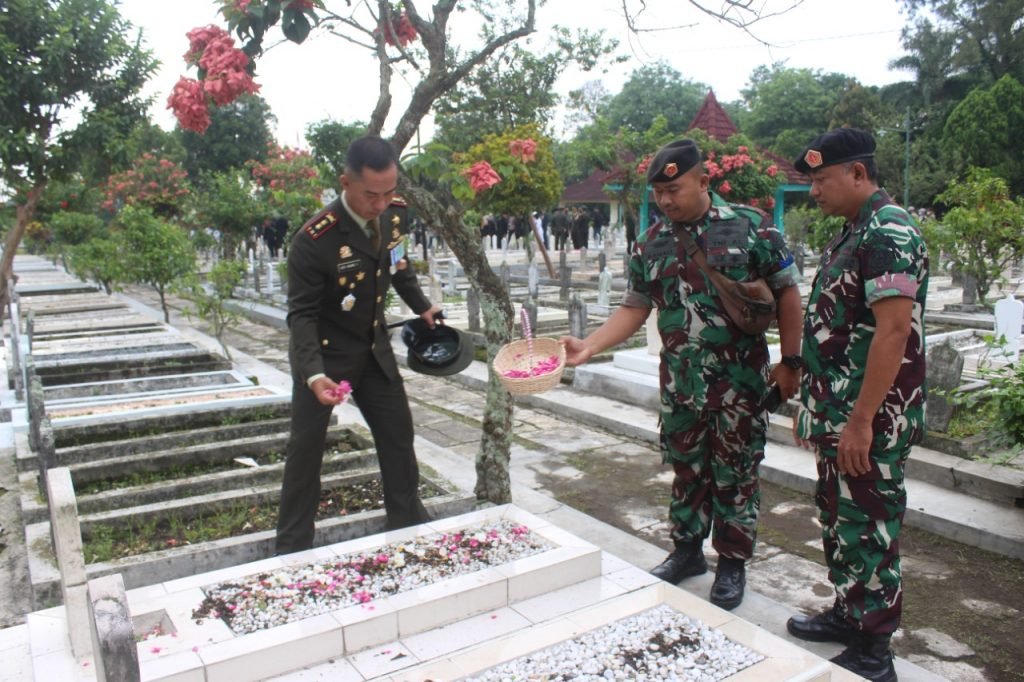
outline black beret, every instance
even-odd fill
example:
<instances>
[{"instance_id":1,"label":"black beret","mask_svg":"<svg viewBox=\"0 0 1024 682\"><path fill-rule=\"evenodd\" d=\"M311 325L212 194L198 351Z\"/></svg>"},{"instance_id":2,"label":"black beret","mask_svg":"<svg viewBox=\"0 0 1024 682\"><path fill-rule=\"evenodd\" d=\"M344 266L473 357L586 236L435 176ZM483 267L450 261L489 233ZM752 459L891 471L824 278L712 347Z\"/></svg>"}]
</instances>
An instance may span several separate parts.
<instances>
[{"instance_id":1,"label":"black beret","mask_svg":"<svg viewBox=\"0 0 1024 682\"><path fill-rule=\"evenodd\" d=\"M875 141L871 135L865 131L854 128L839 128L820 135L802 152L794 163L795 169L806 174L815 169L844 162L873 157L876 145Z\"/></svg>"},{"instance_id":2,"label":"black beret","mask_svg":"<svg viewBox=\"0 0 1024 682\"><path fill-rule=\"evenodd\" d=\"M689 139L683 139L666 144L657 152L647 168L647 182L669 182L679 177L701 162L701 153L695 142Z\"/></svg>"}]
</instances>

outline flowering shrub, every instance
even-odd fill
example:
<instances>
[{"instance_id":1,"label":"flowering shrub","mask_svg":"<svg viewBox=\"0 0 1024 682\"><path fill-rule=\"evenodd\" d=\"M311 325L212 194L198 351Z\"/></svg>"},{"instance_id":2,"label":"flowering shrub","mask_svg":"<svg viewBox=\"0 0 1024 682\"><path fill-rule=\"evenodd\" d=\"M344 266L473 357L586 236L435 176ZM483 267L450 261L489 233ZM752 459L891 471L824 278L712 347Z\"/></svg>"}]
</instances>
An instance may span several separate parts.
<instances>
[{"instance_id":1,"label":"flowering shrub","mask_svg":"<svg viewBox=\"0 0 1024 682\"><path fill-rule=\"evenodd\" d=\"M271 142L264 162L249 162L252 178L257 187L260 200L270 213L285 218L292 225L299 225L313 212L319 208L321 191L320 172L309 151L279 146Z\"/></svg>"},{"instance_id":2,"label":"flowering shrub","mask_svg":"<svg viewBox=\"0 0 1024 682\"><path fill-rule=\"evenodd\" d=\"M199 80L180 78L168 100L167 107L173 110L181 127L202 134L210 124L208 104L211 100L216 106L224 106L243 94L254 94L261 88L253 80L248 70L250 58L241 50L235 47L234 41L226 31L213 24L187 32L190 46L184 57L186 64L199 67Z\"/></svg>"},{"instance_id":3,"label":"flowering shrub","mask_svg":"<svg viewBox=\"0 0 1024 682\"><path fill-rule=\"evenodd\" d=\"M183 198L190 193L187 184L187 172L177 164L167 159L159 158L150 153L146 153L134 161L131 169L109 177L105 189L105 198L100 207L109 211L115 211L125 205L149 207L156 216L168 217L177 215L180 211L179 206Z\"/></svg>"},{"instance_id":4,"label":"flowering shrub","mask_svg":"<svg viewBox=\"0 0 1024 682\"><path fill-rule=\"evenodd\" d=\"M462 173L470 183L463 194L458 185L452 187L457 198L480 210L507 213L511 215L524 215L539 208L555 205L562 188L562 181L555 166L550 139L544 136L536 126L531 124L508 130L502 134L488 136L480 143L471 147L465 155L471 164Z\"/></svg>"},{"instance_id":5,"label":"flowering shrub","mask_svg":"<svg viewBox=\"0 0 1024 682\"><path fill-rule=\"evenodd\" d=\"M776 189L785 179L775 162L757 150L749 140L741 135L735 135L724 143L710 137L697 129L687 133L693 137L704 154L706 169L710 178L711 189L729 201L770 210L775 206L774 196Z\"/></svg>"},{"instance_id":6,"label":"flowering shrub","mask_svg":"<svg viewBox=\"0 0 1024 682\"><path fill-rule=\"evenodd\" d=\"M314 192L319 193L319 172L312 156L308 151L286 147L281 147L271 142L266 159L262 162L253 162L251 166L253 180L264 189Z\"/></svg>"}]
</instances>

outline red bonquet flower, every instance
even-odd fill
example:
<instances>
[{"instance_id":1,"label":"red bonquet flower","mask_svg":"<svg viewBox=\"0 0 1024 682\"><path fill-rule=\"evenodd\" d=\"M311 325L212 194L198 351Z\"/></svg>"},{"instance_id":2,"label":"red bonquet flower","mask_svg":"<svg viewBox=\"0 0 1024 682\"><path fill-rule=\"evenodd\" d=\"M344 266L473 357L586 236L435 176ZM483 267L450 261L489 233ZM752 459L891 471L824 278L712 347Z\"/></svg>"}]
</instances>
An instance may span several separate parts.
<instances>
[{"instance_id":1,"label":"red bonquet flower","mask_svg":"<svg viewBox=\"0 0 1024 682\"><path fill-rule=\"evenodd\" d=\"M488 162L484 161L479 161L463 171L463 175L468 179L470 185L474 192L478 192L486 190L500 182L501 178Z\"/></svg>"},{"instance_id":2,"label":"red bonquet flower","mask_svg":"<svg viewBox=\"0 0 1024 682\"><path fill-rule=\"evenodd\" d=\"M220 106L228 104L243 94L255 94L261 87L254 82L248 71L249 57L234 45L234 41L226 31L213 24L187 32L191 47L184 56L186 63L198 66L205 77L201 82L193 79L181 78L168 99L168 108L172 108L182 128L201 133L210 125L208 99Z\"/></svg>"},{"instance_id":3,"label":"red bonquet flower","mask_svg":"<svg viewBox=\"0 0 1024 682\"><path fill-rule=\"evenodd\" d=\"M383 31L383 37L386 44L393 46L397 44L403 46L409 44L418 38L418 33L405 12L403 12L396 18L393 14L391 28L394 30L388 30L383 26L375 30L375 34Z\"/></svg>"},{"instance_id":4,"label":"red bonquet flower","mask_svg":"<svg viewBox=\"0 0 1024 682\"><path fill-rule=\"evenodd\" d=\"M535 159L537 144L534 140L529 138L520 140L512 140L509 144L510 153L514 157L518 158L525 163L529 163Z\"/></svg>"}]
</instances>

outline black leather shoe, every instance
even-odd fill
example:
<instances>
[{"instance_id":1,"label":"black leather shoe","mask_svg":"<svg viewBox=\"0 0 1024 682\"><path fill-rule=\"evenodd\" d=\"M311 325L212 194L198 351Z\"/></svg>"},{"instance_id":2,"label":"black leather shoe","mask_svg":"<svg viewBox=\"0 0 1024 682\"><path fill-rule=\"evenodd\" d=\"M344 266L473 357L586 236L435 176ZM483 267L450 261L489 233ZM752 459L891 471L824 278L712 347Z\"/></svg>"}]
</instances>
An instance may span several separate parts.
<instances>
[{"instance_id":1,"label":"black leather shoe","mask_svg":"<svg viewBox=\"0 0 1024 682\"><path fill-rule=\"evenodd\" d=\"M895 670L892 653L889 646L890 636L868 635L857 633L852 642L841 654L829 660L837 665L873 682L897 682L898 679Z\"/></svg>"},{"instance_id":2,"label":"black leather shoe","mask_svg":"<svg viewBox=\"0 0 1024 682\"><path fill-rule=\"evenodd\" d=\"M745 560L722 557L718 562L715 580L710 591L710 601L721 608L731 610L741 603L744 595L745 581Z\"/></svg>"},{"instance_id":3,"label":"black leather shoe","mask_svg":"<svg viewBox=\"0 0 1024 682\"><path fill-rule=\"evenodd\" d=\"M677 542L674 551L660 564L651 570L651 574L660 579L673 584L678 584L683 578L704 574L707 570L707 565L702 548L702 541L693 541L691 542Z\"/></svg>"},{"instance_id":4,"label":"black leather shoe","mask_svg":"<svg viewBox=\"0 0 1024 682\"><path fill-rule=\"evenodd\" d=\"M848 623L837 600L831 609L814 616L793 616L787 622L787 629L790 634L805 641L824 642L832 641L847 644L855 637L858 631Z\"/></svg>"}]
</instances>

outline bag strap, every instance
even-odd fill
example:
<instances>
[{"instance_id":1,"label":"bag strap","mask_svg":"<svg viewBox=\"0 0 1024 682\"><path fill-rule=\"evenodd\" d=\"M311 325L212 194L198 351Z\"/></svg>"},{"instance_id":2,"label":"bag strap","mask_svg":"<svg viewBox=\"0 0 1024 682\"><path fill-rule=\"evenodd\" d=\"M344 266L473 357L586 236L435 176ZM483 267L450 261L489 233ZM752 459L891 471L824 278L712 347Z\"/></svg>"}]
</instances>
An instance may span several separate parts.
<instances>
[{"instance_id":1,"label":"bag strap","mask_svg":"<svg viewBox=\"0 0 1024 682\"><path fill-rule=\"evenodd\" d=\"M709 266L706 256L695 240L685 228L680 226L674 226L673 229L676 235L682 242L687 253L701 269L712 281L719 293L725 291L729 283L734 281Z\"/></svg>"},{"instance_id":2,"label":"bag strap","mask_svg":"<svg viewBox=\"0 0 1024 682\"><path fill-rule=\"evenodd\" d=\"M703 251L689 232L684 227L673 225L673 231L682 242L687 253L701 269L712 281L719 296L729 297L733 302L737 293L734 286L740 284L716 270L709 265ZM748 299L735 303L751 306L761 313L769 313L773 311L773 305Z\"/></svg>"}]
</instances>

